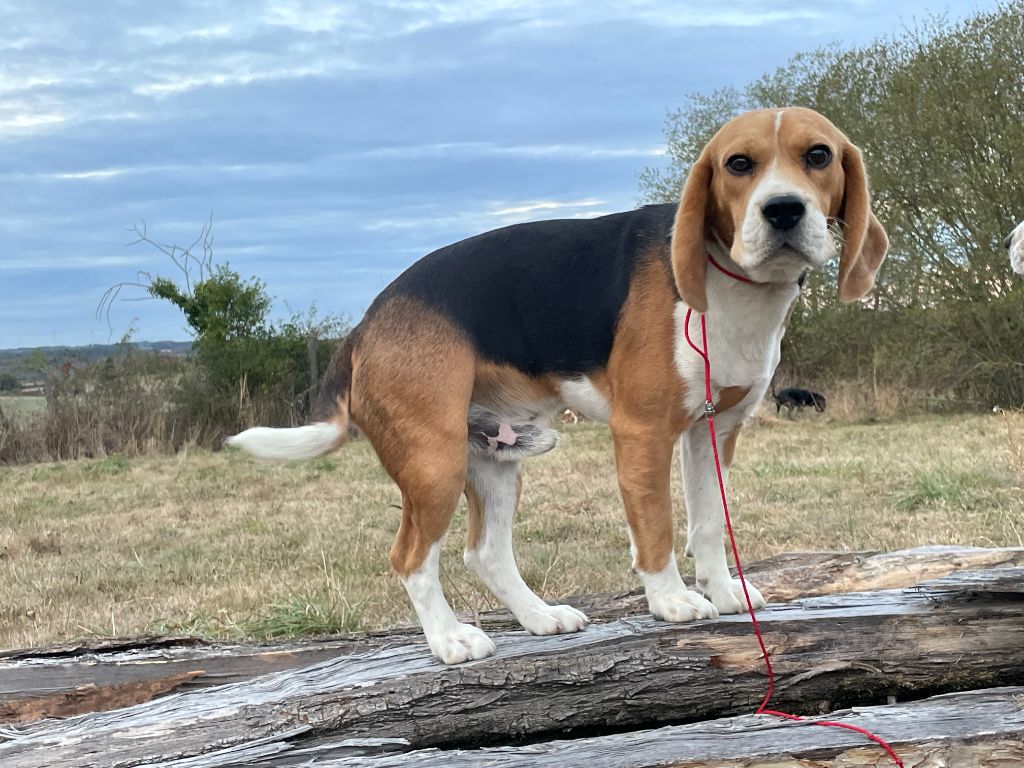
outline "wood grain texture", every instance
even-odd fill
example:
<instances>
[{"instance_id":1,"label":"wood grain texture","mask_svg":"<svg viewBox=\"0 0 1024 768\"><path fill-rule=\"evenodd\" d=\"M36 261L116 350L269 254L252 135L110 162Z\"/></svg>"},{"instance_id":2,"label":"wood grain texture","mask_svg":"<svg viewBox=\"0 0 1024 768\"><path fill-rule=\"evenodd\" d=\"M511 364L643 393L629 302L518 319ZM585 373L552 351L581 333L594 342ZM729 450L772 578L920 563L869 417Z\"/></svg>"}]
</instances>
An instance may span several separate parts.
<instances>
[{"instance_id":1,"label":"wood grain texture","mask_svg":"<svg viewBox=\"0 0 1024 768\"><path fill-rule=\"evenodd\" d=\"M45 765L82 766L186 765L173 760L209 760L219 750L276 749L293 740L309 746L328 740L405 739L412 747L505 742L520 737L540 738L575 729L601 730L703 719L754 710L764 691L765 675L747 617L740 616L683 625L666 624L642 617L594 625L581 634L538 638L517 631L499 634L497 656L458 667L444 667L429 658L422 643L397 645L268 674L247 681L176 695L120 710L56 721L43 721L8 729L9 741L0 744L0 763L7 768L25 768ZM922 695L938 691L1024 684L1024 603L1017 588L1024 577L1024 567L1003 570L996 581L970 572L944 579L941 586L819 597L766 608L758 614L777 674L776 707L803 712L825 711L842 705Z\"/></svg>"}]
</instances>

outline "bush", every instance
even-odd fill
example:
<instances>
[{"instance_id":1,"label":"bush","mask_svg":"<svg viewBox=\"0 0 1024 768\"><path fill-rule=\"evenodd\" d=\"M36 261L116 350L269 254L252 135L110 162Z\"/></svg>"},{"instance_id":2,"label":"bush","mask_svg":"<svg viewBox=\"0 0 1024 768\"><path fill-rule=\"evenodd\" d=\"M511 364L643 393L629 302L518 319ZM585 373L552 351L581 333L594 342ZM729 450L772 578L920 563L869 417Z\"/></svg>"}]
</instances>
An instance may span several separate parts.
<instances>
[{"instance_id":1,"label":"bush","mask_svg":"<svg viewBox=\"0 0 1024 768\"><path fill-rule=\"evenodd\" d=\"M71 459L115 454L134 455L180 447L191 438L190 427L176 419L174 397L189 365L188 360L149 353L133 353L78 367L67 364L49 374L45 387L47 403L43 413L15 419L0 419L0 463Z\"/></svg>"},{"instance_id":2,"label":"bush","mask_svg":"<svg viewBox=\"0 0 1024 768\"><path fill-rule=\"evenodd\" d=\"M100 313L127 287L141 288L153 297L168 301L180 310L193 334L193 363L182 372L173 397L175 424L184 425L200 444L216 446L225 435L256 424L287 427L306 421L314 398L310 368L315 364L318 376L325 372L334 348L347 331L347 323L338 316L319 317L315 305L304 315L296 313L281 323L268 320L272 302L264 284L256 278L245 279L227 265L213 263L212 221L204 225L198 238L187 248L158 244L149 237L144 224L136 228L138 240L164 253L183 274L181 282L140 272L141 282L116 284L102 297ZM315 349L315 361L309 358Z\"/></svg>"},{"instance_id":3,"label":"bush","mask_svg":"<svg viewBox=\"0 0 1024 768\"><path fill-rule=\"evenodd\" d=\"M310 378L309 348L311 341L315 347L318 379L325 373L334 350L346 331L345 324L336 318L317 319L314 308L306 317L296 316L278 326L265 329L256 335L222 339L201 339L196 342L194 364L182 380L177 395L178 411L182 420L196 428L202 444L217 444L225 436L253 425L290 426L304 423L309 416L315 397Z\"/></svg>"},{"instance_id":4,"label":"bush","mask_svg":"<svg viewBox=\"0 0 1024 768\"><path fill-rule=\"evenodd\" d=\"M927 308L910 307L878 311L864 305L831 305L814 311L798 305L783 343L783 354L776 381L829 388L840 382L859 384L861 390L877 393L882 389L902 391L902 405L909 410L989 410L994 406L1023 407L1024 399L1024 291L1017 290L986 301L958 301Z\"/></svg>"}]
</instances>

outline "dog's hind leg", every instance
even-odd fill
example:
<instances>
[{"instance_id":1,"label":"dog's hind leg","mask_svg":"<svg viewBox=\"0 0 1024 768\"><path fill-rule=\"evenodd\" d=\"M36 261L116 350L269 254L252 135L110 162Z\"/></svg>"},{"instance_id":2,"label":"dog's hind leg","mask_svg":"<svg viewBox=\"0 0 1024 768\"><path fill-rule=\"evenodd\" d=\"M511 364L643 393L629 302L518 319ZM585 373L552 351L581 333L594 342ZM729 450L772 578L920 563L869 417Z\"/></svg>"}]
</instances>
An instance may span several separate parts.
<instances>
[{"instance_id":1,"label":"dog's hind leg","mask_svg":"<svg viewBox=\"0 0 1024 768\"><path fill-rule=\"evenodd\" d=\"M434 318L426 317L423 322L398 324L377 338L367 332L355 358L352 388L352 418L372 444L386 470L402 492L402 519L389 557L392 565L405 587L433 654L447 665L482 658L495 652L494 644L479 628L459 622L443 593L439 577L439 562L442 540L466 483L468 434L466 416L473 384L473 355L466 345Z\"/></svg>"},{"instance_id":2,"label":"dog's hind leg","mask_svg":"<svg viewBox=\"0 0 1024 768\"><path fill-rule=\"evenodd\" d=\"M465 492L469 508L468 540L464 555L465 563L512 613L527 631L538 636L581 631L589 621L583 613L567 605L549 605L532 591L522 579L514 556L512 544L512 523L517 510L521 486L519 461L502 459L474 454L471 449Z\"/></svg>"},{"instance_id":3,"label":"dog's hind leg","mask_svg":"<svg viewBox=\"0 0 1024 768\"><path fill-rule=\"evenodd\" d=\"M416 489L403 493L403 513L401 525L391 552L391 562L403 583L419 619L429 646L434 655L447 665L486 657L494 653L495 646L485 633L476 627L459 622L443 594L439 578L439 564L441 541L457 502L463 479L425 473L414 483Z\"/></svg>"}]
</instances>

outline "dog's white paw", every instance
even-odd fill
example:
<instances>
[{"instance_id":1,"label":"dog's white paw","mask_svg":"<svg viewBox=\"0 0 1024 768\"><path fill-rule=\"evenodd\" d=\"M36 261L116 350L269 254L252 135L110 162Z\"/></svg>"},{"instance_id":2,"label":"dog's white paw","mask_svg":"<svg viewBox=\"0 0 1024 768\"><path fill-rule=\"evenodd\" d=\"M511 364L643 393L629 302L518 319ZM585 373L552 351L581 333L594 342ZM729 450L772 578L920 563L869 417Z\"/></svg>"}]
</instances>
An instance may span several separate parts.
<instances>
[{"instance_id":1,"label":"dog's white paw","mask_svg":"<svg viewBox=\"0 0 1024 768\"><path fill-rule=\"evenodd\" d=\"M429 647L434 655L445 664L456 664L480 659L493 655L496 651L495 644L483 631L471 625L456 623L451 629L434 638L427 638Z\"/></svg>"},{"instance_id":2,"label":"dog's white paw","mask_svg":"<svg viewBox=\"0 0 1024 768\"><path fill-rule=\"evenodd\" d=\"M572 633L582 631L589 622L588 617L580 611L568 605L556 605L530 609L518 617L520 624L532 635L548 635Z\"/></svg>"},{"instance_id":3,"label":"dog's white paw","mask_svg":"<svg viewBox=\"0 0 1024 768\"><path fill-rule=\"evenodd\" d=\"M715 606L697 592L683 588L675 591L648 594L648 601L649 609L654 618L664 621L675 622L686 622L701 619L708 619L717 618L719 614Z\"/></svg>"},{"instance_id":4,"label":"dog's white paw","mask_svg":"<svg viewBox=\"0 0 1024 768\"><path fill-rule=\"evenodd\" d=\"M738 614L747 612L747 605L744 595L742 583L739 579L728 578L719 580L709 580L704 586L704 594L713 604L720 615ZM765 606L767 602L757 589L747 580L747 589L752 606L755 610Z\"/></svg>"}]
</instances>

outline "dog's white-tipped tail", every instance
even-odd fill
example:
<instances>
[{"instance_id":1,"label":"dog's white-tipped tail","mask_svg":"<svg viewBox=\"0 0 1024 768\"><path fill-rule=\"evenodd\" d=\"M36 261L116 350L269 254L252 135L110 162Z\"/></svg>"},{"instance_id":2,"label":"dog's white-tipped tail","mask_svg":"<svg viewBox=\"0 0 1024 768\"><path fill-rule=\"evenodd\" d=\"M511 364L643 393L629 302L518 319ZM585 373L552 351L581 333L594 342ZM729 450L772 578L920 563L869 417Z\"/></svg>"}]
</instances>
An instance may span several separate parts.
<instances>
[{"instance_id":1,"label":"dog's white-tipped tail","mask_svg":"<svg viewBox=\"0 0 1024 768\"><path fill-rule=\"evenodd\" d=\"M280 428L258 427L251 428L225 440L226 445L239 448L261 459L280 460L301 460L314 458L330 452L338 448L344 443L347 436L347 429L332 421L327 421L294 428Z\"/></svg>"},{"instance_id":2,"label":"dog's white-tipped tail","mask_svg":"<svg viewBox=\"0 0 1024 768\"><path fill-rule=\"evenodd\" d=\"M350 417L348 404L352 377L352 358L354 341L358 334L356 328L336 350L322 380L314 414L321 420L306 426L290 428L253 427L225 440L226 445L237 447L261 459L292 460L311 459L328 453L341 447L349 437Z\"/></svg>"}]
</instances>

